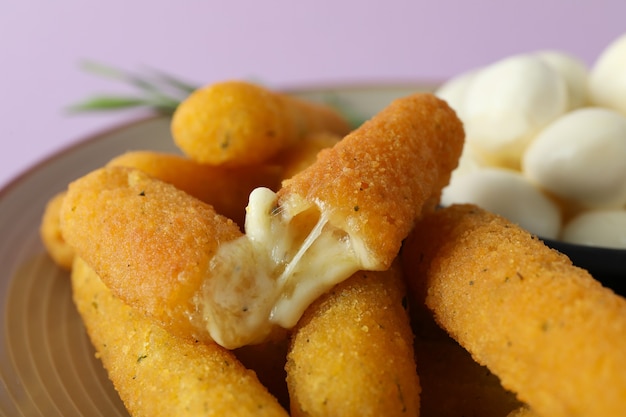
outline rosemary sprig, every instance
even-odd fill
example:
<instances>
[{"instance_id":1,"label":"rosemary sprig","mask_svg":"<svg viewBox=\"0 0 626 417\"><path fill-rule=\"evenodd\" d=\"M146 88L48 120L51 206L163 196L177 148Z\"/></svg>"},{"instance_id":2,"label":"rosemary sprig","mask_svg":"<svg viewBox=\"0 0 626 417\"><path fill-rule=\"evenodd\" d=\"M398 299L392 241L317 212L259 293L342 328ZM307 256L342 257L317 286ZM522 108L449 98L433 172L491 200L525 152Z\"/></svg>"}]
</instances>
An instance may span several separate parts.
<instances>
[{"instance_id":1,"label":"rosemary sprig","mask_svg":"<svg viewBox=\"0 0 626 417\"><path fill-rule=\"evenodd\" d=\"M196 90L197 86L161 71L149 70L145 73L137 74L95 62L90 61L83 63L82 68L86 71L102 77L112 79L134 87L138 92L134 95L116 95L104 94L92 96L70 107L71 111L80 112L118 110L140 107L152 109L160 113L171 115L179 104L192 92Z\"/></svg>"}]
</instances>

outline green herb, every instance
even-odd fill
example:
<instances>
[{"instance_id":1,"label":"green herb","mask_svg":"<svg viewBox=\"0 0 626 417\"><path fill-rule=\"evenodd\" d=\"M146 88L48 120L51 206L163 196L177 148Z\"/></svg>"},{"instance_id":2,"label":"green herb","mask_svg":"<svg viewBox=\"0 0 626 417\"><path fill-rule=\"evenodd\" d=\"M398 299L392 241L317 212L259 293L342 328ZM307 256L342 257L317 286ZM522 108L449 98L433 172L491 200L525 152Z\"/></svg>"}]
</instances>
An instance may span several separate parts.
<instances>
[{"instance_id":1,"label":"green herb","mask_svg":"<svg viewBox=\"0 0 626 417\"><path fill-rule=\"evenodd\" d=\"M117 81L132 87L137 91L134 95L117 95L105 94L92 96L70 107L71 111L79 112L119 110L142 107L151 109L160 113L171 115L182 101L199 87L163 72L151 69L139 74L130 72L93 62L85 62L81 67L86 71L99 76Z\"/></svg>"}]
</instances>

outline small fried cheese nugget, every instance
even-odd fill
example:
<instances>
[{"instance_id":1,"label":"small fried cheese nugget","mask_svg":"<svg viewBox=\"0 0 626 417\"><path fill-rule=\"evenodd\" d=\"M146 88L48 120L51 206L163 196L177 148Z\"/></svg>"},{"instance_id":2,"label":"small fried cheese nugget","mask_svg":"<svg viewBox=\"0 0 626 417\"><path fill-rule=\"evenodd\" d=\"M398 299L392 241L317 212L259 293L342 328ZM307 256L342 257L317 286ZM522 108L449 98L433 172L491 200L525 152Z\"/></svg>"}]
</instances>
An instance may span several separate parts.
<instances>
[{"instance_id":1,"label":"small fried cheese nugget","mask_svg":"<svg viewBox=\"0 0 626 417\"><path fill-rule=\"evenodd\" d=\"M316 131L331 131L343 136L350 131L350 125L338 112L329 106L308 101L274 91L252 83L241 81L226 81L209 85L194 92L178 106L173 116L171 129L174 141L181 150L192 159L204 164L239 166L263 163L280 151L296 143L304 137Z\"/></svg>"},{"instance_id":2,"label":"small fried cheese nugget","mask_svg":"<svg viewBox=\"0 0 626 417\"><path fill-rule=\"evenodd\" d=\"M193 196L213 206L216 212L234 221L243 228L245 216L245 210L250 192L255 188L262 186L272 189L279 189L282 170L279 166L266 166L260 165L247 167L231 168L216 167L198 163L184 156L162 152L148 151L130 151L112 159L106 166L125 166L139 169L151 176L171 184Z\"/></svg>"},{"instance_id":3,"label":"small fried cheese nugget","mask_svg":"<svg viewBox=\"0 0 626 417\"><path fill-rule=\"evenodd\" d=\"M130 305L142 311L175 334L205 341L210 339L205 331L199 331L194 323L199 320L194 298L207 274L211 260L221 243L242 235L238 226L232 221L216 213L212 207L169 184L155 179L138 170L125 167L105 167L96 170L70 183L61 211L61 226L65 239L78 255L92 267L114 294Z\"/></svg>"},{"instance_id":4,"label":"small fried cheese nugget","mask_svg":"<svg viewBox=\"0 0 626 417\"><path fill-rule=\"evenodd\" d=\"M161 328L114 296L97 275L81 258L76 258L71 275L73 298L92 343L110 378L130 414L134 417L197 417L218 416L241 417L248 416L287 417L287 413L259 381L254 373L243 366L232 353L214 343L204 344L178 338Z\"/></svg>"},{"instance_id":5,"label":"small fried cheese nugget","mask_svg":"<svg viewBox=\"0 0 626 417\"><path fill-rule=\"evenodd\" d=\"M509 221L472 205L454 205L426 216L417 224L403 251L405 269L411 290L425 295L425 304L433 311L435 320L479 362L500 378L503 386L513 392L538 415L553 416L597 416L612 417L623 416L626 409L626 318L626 300L603 286L586 271L574 266L566 256L545 246L543 242Z\"/></svg>"},{"instance_id":6,"label":"small fried cheese nugget","mask_svg":"<svg viewBox=\"0 0 626 417\"><path fill-rule=\"evenodd\" d=\"M306 311L294 330L286 363L287 379L291 401L291 415L295 417L303 416L316 417L418 416L420 405L420 383L416 368L413 349L413 336L404 303L406 293L401 269L395 264L389 270L380 272L359 271L316 300Z\"/></svg>"},{"instance_id":7,"label":"small fried cheese nugget","mask_svg":"<svg viewBox=\"0 0 626 417\"><path fill-rule=\"evenodd\" d=\"M74 250L66 242L62 234L60 222L60 214L61 208L66 191L61 191L53 196L45 206L43 215L40 223L39 232L42 242L47 252L56 265L66 270L70 270L74 259Z\"/></svg>"}]
</instances>

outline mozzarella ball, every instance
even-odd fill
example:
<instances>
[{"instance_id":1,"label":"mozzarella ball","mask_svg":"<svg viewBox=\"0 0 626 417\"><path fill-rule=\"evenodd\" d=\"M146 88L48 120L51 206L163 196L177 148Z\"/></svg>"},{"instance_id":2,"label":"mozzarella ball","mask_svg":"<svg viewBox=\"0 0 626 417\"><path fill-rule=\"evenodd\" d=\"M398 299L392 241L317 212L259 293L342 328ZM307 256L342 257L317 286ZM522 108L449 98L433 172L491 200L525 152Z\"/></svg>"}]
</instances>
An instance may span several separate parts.
<instances>
[{"instance_id":1,"label":"mozzarella ball","mask_svg":"<svg viewBox=\"0 0 626 417\"><path fill-rule=\"evenodd\" d=\"M466 130L467 142L480 154L489 160L492 165L518 168L521 155L532 138L545 126L553 120L566 112L568 105L567 87L563 78L541 59L536 56L525 54L510 57L486 67L476 74L467 89L463 109L463 120Z\"/></svg>"},{"instance_id":2,"label":"mozzarella ball","mask_svg":"<svg viewBox=\"0 0 626 417\"><path fill-rule=\"evenodd\" d=\"M622 207L626 202L626 117L614 111L607 109L590 107L572 111L552 123L539 134L525 152L522 163L522 171L541 187L563 198L577 203L585 207Z\"/></svg>"},{"instance_id":3,"label":"mozzarella ball","mask_svg":"<svg viewBox=\"0 0 626 417\"><path fill-rule=\"evenodd\" d=\"M602 210L598 211L587 211L572 219L564 228L562 234L562 240L569 243L613 248L626 249L626 210Z\"/></svg>"},{"instance_id":4,"label":"mozzarella ball","mask_svg":"<svg viewBox=\"0 0 626 417\"><path fill-rule=\"evenodd\" d=\"M594 105L611 108L620 112L626 116L626 34L624 34L609 45L599 56L591 70L589 76L589 85L591 101Z\"/></svg>"},{"instance_id":5,"label":"mozzarella ball","mask_svg":"<svg viewBox=\"0 0 626 417\"><path fill-rule=\"evenodd\" d=\"M562 76L566 84L568 95L568 111L588 105L588 69L585 63L581 60L573 56L563 52L550 50L536 52L536 55L554 70Z\"/></svg>"},{"instance_id":6,"label":"mozzarella ball","mask_svg":"<svg viewBox=\"0 0 626 417\"><path fill-rule=\"evenodd\" d=\"M500 168L484 168L467 174L455 177L443 191L441 201L442 205L446 206L456 203L468 203L475 204L487 210L500 215L517 224L532 233L542 237L554 239L559 235L561 223L561 214L556 204L554 203L535 187L519 172Z\"/></svg>"}]
</instances>

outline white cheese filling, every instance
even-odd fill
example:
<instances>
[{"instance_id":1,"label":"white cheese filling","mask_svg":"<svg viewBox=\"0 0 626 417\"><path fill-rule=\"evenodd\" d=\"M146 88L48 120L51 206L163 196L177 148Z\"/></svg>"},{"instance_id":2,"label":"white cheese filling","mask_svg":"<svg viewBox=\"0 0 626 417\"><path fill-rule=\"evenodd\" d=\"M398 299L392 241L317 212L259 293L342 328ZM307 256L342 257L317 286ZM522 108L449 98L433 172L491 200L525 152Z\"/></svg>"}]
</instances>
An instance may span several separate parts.
<instances>
[{"instance_id":1,"label":"white cheese filling","mask_svg":"<svg viewBox=\"0 0 626 417\"><path fill-rule=\"evenodd\" d=\"M361 241L334 225L330 218L332 213L296 196L279 207L276 194L267 188L258 188L251 193L246 214L245 235L235 240L221 244L210 265L210 277L204 284L201 299L196 301L210 335L218 343L227 348L234 348L249 344L259 343L268 337L276 327L292 328L309 305L322 294L368 264L368 254Z\"/></svg>"}]
</instances>

